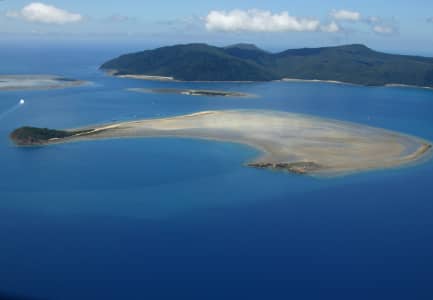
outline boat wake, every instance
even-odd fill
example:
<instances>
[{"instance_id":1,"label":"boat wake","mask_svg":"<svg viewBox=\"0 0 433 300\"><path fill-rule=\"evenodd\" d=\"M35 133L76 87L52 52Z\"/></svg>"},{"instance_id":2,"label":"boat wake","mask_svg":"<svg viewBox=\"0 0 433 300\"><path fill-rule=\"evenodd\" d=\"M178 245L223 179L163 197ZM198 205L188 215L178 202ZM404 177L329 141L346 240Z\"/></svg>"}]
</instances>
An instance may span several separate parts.
<instances>
[{"instance_id":1,"label":"boat wake","mask_svg":"<svg viewBox=\"0 0 433 300\"><path fill-rule=\"evenodd\" d=\"M0 121L12 113L16 111L20 108L25 104L25 100L23 99L22 98L19 102L10 108L2 112L0 112Z\"/></svg>"}]
</instances>

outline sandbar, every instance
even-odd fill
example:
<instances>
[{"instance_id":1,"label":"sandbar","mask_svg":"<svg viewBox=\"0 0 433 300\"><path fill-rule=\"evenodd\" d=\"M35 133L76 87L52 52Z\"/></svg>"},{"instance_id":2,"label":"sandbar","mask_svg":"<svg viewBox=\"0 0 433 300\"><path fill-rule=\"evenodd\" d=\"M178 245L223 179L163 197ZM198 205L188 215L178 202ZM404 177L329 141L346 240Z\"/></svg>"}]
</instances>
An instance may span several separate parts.
<instances>
[{"instance_id":1,"label":"sandbar","mask_svg":"<svg viewBox=\"0 0 433 300\"><path fill-rule=\"evenodd\" d=\"M357 85L357 84L346 82L334 80L329 80L311 79L306 79L288 78L284 78L279 81L284 82L293 82L298 83L296 82L303 83L324 83L342 85Z\"/></svg>"},{"instance_id":2,"label":"sandbar","mask_svg":"<svg viewBox=\"0 0 433 300\"><path fill-rule=\"evenodd\" d=\"M323 83L340 85L359 86L363 86L363 85L341 81L331 80L307 79L285 78L284 78L279 81L284 82L305 83ZM433 88L432 87L424 86L410 85L406 84L394 83L389 83L377 87L381 87L396 88L396 87L403 88L407 88L420 89L433 90Z\"/></svg>"},{"instance_id":3,"label":"sandbar","mask_svg":"<svg viewBox=\"0 0 433 300\"><path fill-rule=\"evenodd\" d=\"M282 112L254 110L228 110L226 111L207 111L167 118L114 123L70 130L85 132L64 138L45 141L39 144L46 144L116 138L176 137L204 139L239 143L248 145L261 151L262 155L247 163L248 166L263 169L286 171L294 173L322 176L342 175L355 172L398 167L424 161L431 156L431 143L423 139L383 129L352 123L297 114Z\"/></svg>"},{"instance_id":4,"label":"sandbar","mask_svg":"<svg viewBox=\"0 0 433 300\"><path fill-rule=\"evenodd\" d=\"M141 93L166 94L178 94L190 96L197 96L220 97L244 98L258 97L256 95L250 94L232 91L210 90L188 89L164 88L156 88L152 89L144 88L129 88L128 91L136 92Z\"/></svg>"},{"instance_id":5,"label":"sandbar","mask_svg":"<svg viewBox=\"0 0 433 300\"><path fill-rule=\"evenodd\" d=\"M174 77L159 76L147 75L140 75L126 74L124 75L114 75L117 77L122 78L135 79L153 81L178 81L174 79Z\"/></svg>"},{"instance_id":6,"label":"sandbar","mask_svg":"<svg viewBox=\"0 0 433 300\"><path fill-rule=\"evenodd\" d=\"M51 75L0 75L0 91L28 90L39 90L60 89L80 86L85 84L87 82L78 80Z\"/></svg>"}]
</instances>

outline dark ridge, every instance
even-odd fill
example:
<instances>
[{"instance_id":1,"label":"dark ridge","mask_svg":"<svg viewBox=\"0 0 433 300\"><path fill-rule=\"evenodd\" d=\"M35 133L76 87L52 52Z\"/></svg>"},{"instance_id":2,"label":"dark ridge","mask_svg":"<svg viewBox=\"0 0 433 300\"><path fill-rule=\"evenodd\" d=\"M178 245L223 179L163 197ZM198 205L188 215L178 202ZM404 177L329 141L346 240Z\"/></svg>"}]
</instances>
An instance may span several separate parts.
<instances>
[{"instance_id":1,"label":"dark ridge","mask_svg":"<svg viewBox=\"0 0 433 300\"><path fill-rule=\"evenodd\" d=\"M245 43L237 43L239 44L230 45L223 48L226 49L234 49L234 48L238 49L254 51L266 52L268 52L260 48L253 44Z\"/></svg>"},{"instance_id":2,"label":"dark ridge","mask_svg":"<svg viewBox=\"0 0 433 300\"><path fill-rule=\"evenodd\" d=\"M362 44L356 44L331 47L292 49L273 54L265 51L252 44L238 44L226 47L218 47L197 43L164 47L121 56L102 64L101 69L111 71L116 75L143 75L173 77L178 80L189 81L262 81L279 80L285 78L292 78L308 80L325 80L340 81L354 84L379 86L389 84L399 84L428 87L433 87L433 59L425 57L388 54L375 51Z\"/></svg>"},{"instance_id":3,"label":"dark ridge","mask_svg":"<svg viewBox=\"0 0 433 300\"><path fill-rule=\"evenodd\" d=\"M48 143L53 139L61 139L69 137L78 134L84 134L93 130L77 131L71 131L57 130L45 128L29 127L28 126L15 129L10 135L11 140L17 145L23 146L28 145L42 145Z\"/></svg>"}]
</instances>

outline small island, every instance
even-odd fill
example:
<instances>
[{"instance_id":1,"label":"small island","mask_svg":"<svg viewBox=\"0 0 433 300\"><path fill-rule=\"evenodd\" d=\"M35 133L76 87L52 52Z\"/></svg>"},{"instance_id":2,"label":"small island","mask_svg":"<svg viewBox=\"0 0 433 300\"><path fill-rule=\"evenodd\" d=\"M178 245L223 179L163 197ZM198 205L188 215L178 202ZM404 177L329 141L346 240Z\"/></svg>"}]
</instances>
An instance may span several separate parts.
<instances>
[{"instance_id":1,"label":"small island","mask_svg":"<svg viewBox=\"0 0 433 300\"><path fill-rule=\"evenodd\" d=\"M331 176L363 171L403 166L422 161L431 157L431 143L422 139L382 129L356 124L284 112L247 110L231 110L227 111L207 111L186 115L160 119L148 119L136 121L122 122L70 130L55 130L26 127L20 128L11 133L11 139L19 146L46 145L69 142L116 138L138 138L169 137L192 138L231 142L248 145L259 150L263 154L246 165L250 167L318 176Z\"/></svg>"},{"instance_id":2,"label":"small island","mask_svg":"<svg viewBox=\"0 0 433 300\"><path fill-rule=\"evenodd\" d=\"M240 81L244 82L259 81L275 81L284 80L319 81L337 83L346 83L369 86L412 86L433 88L433 58L405 55L387 54L373 50L364 45L356 44L330 47L291 49L276 53L272 53L248 44L238 44L226 47L218 47L205 44L187 44L164 47L120 56L104 63L100 68L114 76L149 80L180 81Z\"/></svg>"},{"instance_id":3,"label":"small island","mask_svg":"<svg viewBox=\"0 0 433 300\"><path fill-rule=\"evenodd\" d=\"M238 92L229 91L207 90L186 89L166 88L153 89L139 88L131 88L127 90L129 91L143 93L167 94L178 94L192 96L197 96L220 97L246 98L256 97L256 95Z\"/></svg>"},{"instance_id":4,"label":"small island","mask_svg":"<svg viewBox=\"0 0 433 300\"><path fill-rule=\"evenodd\" d=\"M78 87L87 83L84 81L52 75L0 75L0 91L28 90L40 90L61 89L65 88Z\"/></svg>"},{"instance_id":5,"label":"small island","mask_svg":"<svg viewBox=\"0 0 433 300\"><path fill-rule=\"evenodd\" d=\"M10 134L10 138L14 141L15 144L22 146L29 146L42 145L69 137L77 136L92 132L91 128L87 130L57 130L45 128L41 128L25 126L15 130Z\"/></svg>"}]
</instances>

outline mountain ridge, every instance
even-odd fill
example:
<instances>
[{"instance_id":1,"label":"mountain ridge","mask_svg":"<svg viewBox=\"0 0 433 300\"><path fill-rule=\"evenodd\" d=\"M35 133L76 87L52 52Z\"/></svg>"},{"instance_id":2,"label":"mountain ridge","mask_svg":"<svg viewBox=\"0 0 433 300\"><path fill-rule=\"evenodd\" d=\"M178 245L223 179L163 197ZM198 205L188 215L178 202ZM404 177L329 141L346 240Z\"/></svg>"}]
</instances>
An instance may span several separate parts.
<instances>
[{"instance_id":1,"label":"mountain ridge","mask_svg":"<svg viewBox=\"0 0 433 300\"><path fill-rule=\"evenodd\" d=\"M202 43L194 43L169 46L123 55L104 63L101 70L110 71L115 75L140 75L169 77L183 81L264 81L279 80L287 78L307 80L315 80L338 81L356 84L376 86L394 84L433 87L433 58L418 56L391 54L379 52L360 44L353 44L327 47L290 49L275 53L267 52L252 44L241 43L225 47L217 47Z\"/></svg>"}]
</instances>

